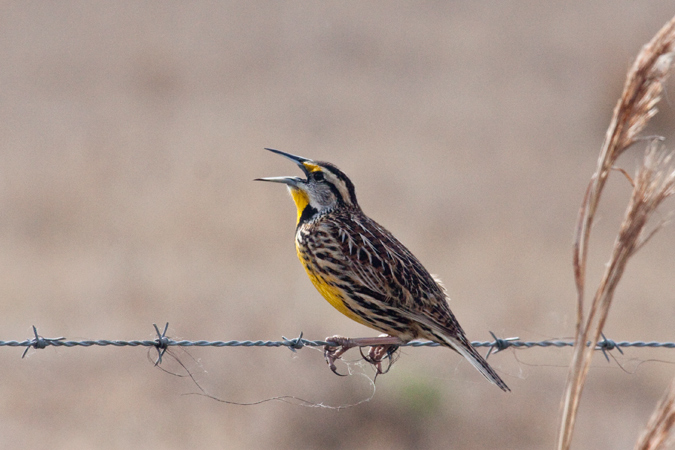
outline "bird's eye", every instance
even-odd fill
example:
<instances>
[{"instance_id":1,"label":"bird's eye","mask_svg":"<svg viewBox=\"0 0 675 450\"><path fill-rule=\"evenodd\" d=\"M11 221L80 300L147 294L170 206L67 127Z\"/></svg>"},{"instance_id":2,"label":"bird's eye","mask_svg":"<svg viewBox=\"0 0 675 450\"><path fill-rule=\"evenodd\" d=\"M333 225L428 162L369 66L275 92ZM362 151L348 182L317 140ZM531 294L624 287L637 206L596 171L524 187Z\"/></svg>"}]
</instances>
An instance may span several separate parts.
<instances>
[{"instance_id":1,"label":"bird's eye","mask_svg":"<svg viewBox=\"0 0 675 450\"><path fill-rule=\"evenodd\" d=\"M313 172L312 175L314 180L319 182L324 180L324 175L322 172L318 171L319 172Z\"/></svg>"}]
</instances>

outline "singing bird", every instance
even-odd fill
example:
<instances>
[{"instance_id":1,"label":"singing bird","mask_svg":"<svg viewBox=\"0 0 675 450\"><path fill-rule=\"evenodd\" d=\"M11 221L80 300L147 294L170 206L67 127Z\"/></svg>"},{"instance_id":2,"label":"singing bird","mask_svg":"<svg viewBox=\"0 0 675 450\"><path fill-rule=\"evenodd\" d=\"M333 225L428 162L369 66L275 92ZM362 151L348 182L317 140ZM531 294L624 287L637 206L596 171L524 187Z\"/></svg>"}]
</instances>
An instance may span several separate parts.
<instances>
[{"instance_id":1,"label":"singing bird","mask_svg":"<svg viewBox=\"0 0 675 450\"><path fill-rule=\"evenodd\" d=\"M286 184L297 208L295 242L298 257L315 287L329 303L346 316L370 328L386 333L386 337L350 339L338 337L326 338L340 347L326 348L326 355L331 368L335 372L334 360L351 347L358 345L374 345L379 351L371 352L371 358L378 359L389 346L405 343L414 339L427 339L452 349L467 359L485 378L505 391L511 390L485 360L471 345L449 306L447 293L440 281L432 276L412 253L387 230L364 214L357 201L354 184L344 173L331 163L315 161L273 149L265 149L290 159L299 166L307 179L292 176L260 178L255 180Z\"/></svg>"}]
</instances>

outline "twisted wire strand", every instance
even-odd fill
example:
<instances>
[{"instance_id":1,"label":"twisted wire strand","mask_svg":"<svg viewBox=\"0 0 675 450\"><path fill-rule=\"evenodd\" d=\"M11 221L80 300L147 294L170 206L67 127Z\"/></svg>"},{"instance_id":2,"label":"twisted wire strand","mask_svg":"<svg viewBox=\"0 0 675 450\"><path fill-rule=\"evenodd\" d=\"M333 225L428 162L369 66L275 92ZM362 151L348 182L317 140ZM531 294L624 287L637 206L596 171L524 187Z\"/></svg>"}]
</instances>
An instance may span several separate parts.
<instances>
[{"instance_id":1,"label":"twisted wire strand","mask_svg":"<svg viewBox=\"0 0 675 450\"><path fill-rule=\"evenodd\" d=\"M167 346L194 347L301 347L307 346L311 347L338 346L333 342L303 339L299 341L245 340L214 341L200 340L175 340L167 339ZM45 342L44 346L36 343L36 339L29 339L21 341L12 340L6 341L0 339L0 347L31 347L40 349L48 346L61 347L90 347L94 346L137 347L164 347L158 344L158 340L108 340L104 339L75 341L63 340L58 341L48 338L40 338ZM509 341L508 347L522 348L545 347L574 347L574 341L551 340L537 341L516 341ZM641 341L614 341L615 347L660 348L675 348L675 342ZM441 345L431 341L419 341L418 340L399 345L403 347L437 347ZM471 341L472 347L499 347L495 341ZM602 340L597 346L596 350L602 350L603 346Z\"/></svg>"},{"instance_id":2,"label":"twisted wire strand","mask_svg":"<svg viewBox=\"0 0 675 450\"><path fill-rule=\"evenodd\" d=\"M298 338L289 339L282 336L282 340L240 340L218 341L196 340L174 340L167 337L168 322L162 332L153 324L158 337L153 340L107 340L103 339L95 340L67 340L63 337L55 338L45 338L39 335L35 326L33 326L34 338L21 341L11 340L0 340L0 347L25 347L24 356L30 348L41 349L51 346L58 347L82 347L103 346L126 347L154 347L158 349L159 355L158 363L162 362L161 357L167 348L176 346L181 347L286 347L294 351L306 346L312 347L337 346L334 342L304 339L301 332ZM573 347L575 342L566 340L521 341L518 337L504 338L499 338L491 332L494 341L471 341L473 347L489 347L488 356L511 347L523 349L538 347ZM596 350L601 350L607 358L606 352L611 350L631 347L636 348L675 348L675 342L639 341L615 341L604 337L596 346ZM412 347L436 347L440 344L429 341L420 341L416 340L400 345Z\"/></svg>"}]
</instances>

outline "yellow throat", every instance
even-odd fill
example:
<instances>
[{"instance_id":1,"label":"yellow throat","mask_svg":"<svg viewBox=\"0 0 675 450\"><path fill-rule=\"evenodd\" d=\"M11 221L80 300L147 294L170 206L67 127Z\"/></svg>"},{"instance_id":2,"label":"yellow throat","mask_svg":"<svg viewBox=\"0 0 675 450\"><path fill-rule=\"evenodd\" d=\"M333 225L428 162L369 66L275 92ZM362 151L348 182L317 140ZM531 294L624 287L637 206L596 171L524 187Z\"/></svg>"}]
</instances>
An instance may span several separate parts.
<instances>
[{"instance_id":1,"label":"yellow throat","mask_svg":"<svg viewBox=\"0 0 675 450\"><path fill-rule=\"evenodd\" d=\"M307 205L309 204L309 198L306 192L300 189L292 187L288 187L297 209L297 214L296 227L299 222L302 214L302 213Z\"/></svg>"}]
</instances>

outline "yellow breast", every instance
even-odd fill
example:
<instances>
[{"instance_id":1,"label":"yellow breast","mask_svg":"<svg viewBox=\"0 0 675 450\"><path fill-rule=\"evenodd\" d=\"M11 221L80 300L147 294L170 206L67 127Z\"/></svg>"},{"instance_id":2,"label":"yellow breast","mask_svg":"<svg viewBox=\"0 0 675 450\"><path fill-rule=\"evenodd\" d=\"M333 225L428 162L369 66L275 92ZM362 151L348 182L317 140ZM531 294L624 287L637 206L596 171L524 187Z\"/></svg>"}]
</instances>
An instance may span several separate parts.
<instances>
[{"instance_id":1,"label":"yellow breast","mask_svg":"<svg viewBox=\"0 0 675 450\"><path fill-rule=\"evenodd\" d=\"M306 271L312 283L319 292L333 307L346 316L355 321L371 328L372 326L363 320L349 309L345 306L345 295L340 288L329 283L334 280L327 280L328 275L321 274L314 268L312 263L306 259L306 255L304 255L296 241L296 248L299 259Z\"/></svg>"}]
</instances>

